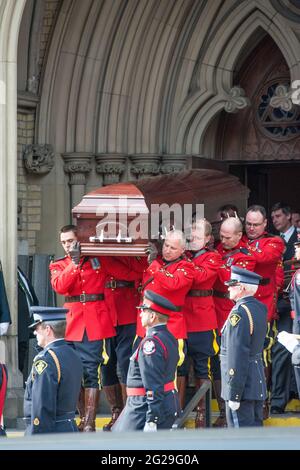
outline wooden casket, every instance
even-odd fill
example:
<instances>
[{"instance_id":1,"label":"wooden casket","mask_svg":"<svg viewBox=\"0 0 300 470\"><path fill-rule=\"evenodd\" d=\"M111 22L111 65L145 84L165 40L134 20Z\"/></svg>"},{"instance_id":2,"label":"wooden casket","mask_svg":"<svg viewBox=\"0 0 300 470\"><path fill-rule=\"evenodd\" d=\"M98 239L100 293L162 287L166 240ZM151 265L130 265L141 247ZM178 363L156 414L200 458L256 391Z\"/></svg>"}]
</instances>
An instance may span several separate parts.
<instances>
[{"instance_id":1,"label":"wooden casket","mask_svg":"<svg viewBox=\"0 0 300 470\"><path fill-rule=\"evenodd\" d=\"M119 184L102 187L85 195L82 200L72 211L73 215L77 220L77 228L78 238L81 244L81 251L83 255L91 255L95 256L106 255L130 256L145 255L145 251L148 245L148 233L145 229L147 225L149 212L143 195L139 189L133 184L127 183L123 184Z\"/></svg>"},{"instance_id":2,"label":"wooden casket","mask_svg":"<svg viewBox=\"0 0 300 470\"><path fill-rule=\"evenodd\" d=\"M236 204L242 215L247 205L249 191L236 177L215 169L203 169L195 168L170 175L165 175L138 180L134 183L123 183L102 187L85 195L82 200L73 210L73 216L77 220L78 236L83 254L95 256L104 255L144 256L150 239L157 239L162 234L173 226L180 229L185 230L198 206L203 206L203 212L199 215L211 221L215 220L218 208L225 204ZM183 208L172 213L172 217L165 221L161 205L164 205L166 217L170 216L169 208Z\"/></svg>"}]
</instances>

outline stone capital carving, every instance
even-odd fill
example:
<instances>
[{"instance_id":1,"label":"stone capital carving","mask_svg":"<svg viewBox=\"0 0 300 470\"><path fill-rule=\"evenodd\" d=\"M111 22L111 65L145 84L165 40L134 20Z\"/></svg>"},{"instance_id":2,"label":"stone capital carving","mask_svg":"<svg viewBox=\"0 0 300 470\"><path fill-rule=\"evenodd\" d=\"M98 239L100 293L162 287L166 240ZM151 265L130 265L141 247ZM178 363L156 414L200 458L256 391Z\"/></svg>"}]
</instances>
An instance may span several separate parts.
<instances>
[{"instance_id":1,"label":"stone capital carving","mask_svg":"<svg viewBox=\"0 0 300 470\"><path fill-rule=\"evenodd\" d=\"M270 100L270 105L275 108L280 108L284 110L285 111L290 111L293 107L293 103L291 97L293 90L289 90L287 86L282 84L281 84L276 87L274 94Z\"/></svg>"},{"instance_id":2,"label":"stone capital carving","mask_svg":"<svg viewBox=\"0 0 300 470\"><path fill-rule=\"evenodd\" d=\"M175 174L185 170L186 166L186 159L185 155L163 155L162 159L161 168L160 170L162 174Z\"/></svg>"},{"instance_id":3,"label":"stone capital carving","mask_svg":"<svg viewBox=\"0 0 300 470\"><path fill-rule=\"evenodd\" d=\"M86 184L86 177L90 172L92 168L91 164L92 156L88 153L79 153L73 152L75 153L67 153L62 155L64 162L64 171L70 175L70 185L82 185Z\"/></svg>"},{"instance_id":4,"label":"stone capital carving","mask_svg":"<svg viewBox=\"0 0 300 470\"><path fill-rule=\"evenodd\" d=\"M123 154L97 154L95 158L96 160L96 173L103 175L103 184L105 185L118 183L122 174L125 170L126 156Z\"/></svg>"},{"instance_id":5,"label":"stone capital carving","mask_svg":"<svg viewBox=\"0 0 300 470\"><path fill-rule=\"evenodd\" d=\"M250 100L246 97L244 89L238 86L235 86L230 89L225 102L224 108L226 112L231 113L235 113L244 108L250 105Z\"/></svg>"},{"instance_id":6,"label":"stone capital carving","mask_svg":"<svg viewBox=\"0 0 300 470\"><path fill-rule=\"evenodd\" d=\"M140 154L138 155L131 155L130 158L132 165L131 172L139 179L147 177L152 176L158 175L160 171L160 164L161 156L156 154Z\"/></svg>"},{"instance_id":7,"label":"stone capital carving","mask_svg":"<svg viewBox=\"0 0 300 470\"><path fill-rule=\"evenodd\" d=\"M49 173L54 165L54 153L52 145L46 144L32 144L26 146L24 150L23 157L24 165L26 169L29 173L40 175Z\"/></svg>"}]
</instances>

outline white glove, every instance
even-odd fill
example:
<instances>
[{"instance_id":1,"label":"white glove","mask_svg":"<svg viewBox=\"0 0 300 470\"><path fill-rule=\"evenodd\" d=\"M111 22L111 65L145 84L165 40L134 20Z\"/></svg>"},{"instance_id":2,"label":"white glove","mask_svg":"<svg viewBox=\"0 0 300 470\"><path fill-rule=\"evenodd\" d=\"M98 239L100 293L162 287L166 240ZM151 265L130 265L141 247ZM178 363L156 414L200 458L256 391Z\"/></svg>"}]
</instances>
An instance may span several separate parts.
<instances>
[{"instance_id":1,"label":"white glove","mask_svg":"<svg viewBox=\"0 0 300 470\"><path fill-rule=\"evenodd\" d=\"M157 430L157 424L153 422L146 422L143 429L144 432L156 432Z\"/></svg>"},{"instance_id":2,"label":"white glove","mask_svg":"<svg viewBox=\"0 0 300 470\"><path fill-rule=\"evenodd\" d=\"M278 340L288 351L292 353L297 345L299 344L298 340L296 339L294 335L289 333L285 331L281 331L278 335L277 338Z\"/></svg>"},{"instance_id":3,"label":"white glove","mask_svg":"<svg viewBox=\"0 0 300 470\"><path fill-rule=\"evenodd\" d=\"M4 323L0 323L0 336L5 335L6 335L9 327L9 322L2 322Z\"/></svg>"},{"instance_id":4,"label":"white glove","mask_svg":"<svg viewBox=\"0 0 300 470\"><path fill-rule=\"evenodd\" d=\"M231 410L235 411L239 409L240 405L240 402L234 401L229 400L228 402L228 406L232 409Z\"/></svg>"}]
</instances>

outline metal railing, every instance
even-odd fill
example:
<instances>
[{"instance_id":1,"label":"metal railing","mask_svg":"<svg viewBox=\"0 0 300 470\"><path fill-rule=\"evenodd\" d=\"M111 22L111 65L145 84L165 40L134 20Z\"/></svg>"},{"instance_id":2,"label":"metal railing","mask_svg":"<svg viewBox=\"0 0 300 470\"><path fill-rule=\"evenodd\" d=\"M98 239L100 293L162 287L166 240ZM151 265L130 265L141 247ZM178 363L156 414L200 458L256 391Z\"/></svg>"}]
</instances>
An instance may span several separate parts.
<instances>
[{"instance_id":1,"label":"metal railing","mask_svg":"<svg viewBox=\"0 0 300 470\"><path fill-rule=\"evenodd\" d=\"M206 427L211 427L211 382L206 382L199 388L187 405L180 416L176 420L172 426L172 430L177 430L183 428L184 424L188 417L188 416L198 404L205 394L205 419Z\"/></svg>"}]
</instances>

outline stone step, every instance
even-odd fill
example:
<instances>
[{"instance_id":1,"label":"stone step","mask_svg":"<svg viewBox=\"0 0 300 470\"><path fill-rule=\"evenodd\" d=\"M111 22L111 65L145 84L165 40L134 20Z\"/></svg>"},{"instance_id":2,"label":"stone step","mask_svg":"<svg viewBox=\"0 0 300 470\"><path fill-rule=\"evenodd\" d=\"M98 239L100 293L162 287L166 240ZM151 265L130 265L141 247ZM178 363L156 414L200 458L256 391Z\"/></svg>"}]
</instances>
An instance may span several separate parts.
<instances>
[{"instance_id":1,"label":"stone step","mask_svg":"<svg viewBox=\"0 0 300 470\"><path fill-rule=\"evenodd\" d=\"M292 399L286 407L285 413L280 415L271 415L268 419L264 421L264 426L273 427L300 427L300 400ZM96 419L96 425L97 431L101 431L104 425L111 421L109 416L98 415ZM218 416L218 408L217 401L213 399L212 402L212 424ZM8 429L7 432L9 438L19 437L23 436L23 431L16 430L12 430ZM185 426L188 429L194 429L194 418L191 412L190 418L186 421Z\"/></svg>"}]
</instances>

